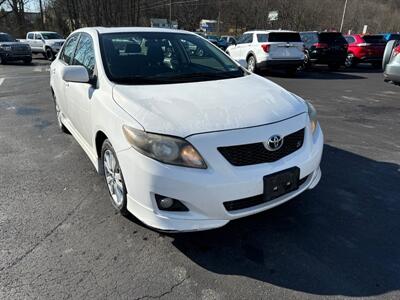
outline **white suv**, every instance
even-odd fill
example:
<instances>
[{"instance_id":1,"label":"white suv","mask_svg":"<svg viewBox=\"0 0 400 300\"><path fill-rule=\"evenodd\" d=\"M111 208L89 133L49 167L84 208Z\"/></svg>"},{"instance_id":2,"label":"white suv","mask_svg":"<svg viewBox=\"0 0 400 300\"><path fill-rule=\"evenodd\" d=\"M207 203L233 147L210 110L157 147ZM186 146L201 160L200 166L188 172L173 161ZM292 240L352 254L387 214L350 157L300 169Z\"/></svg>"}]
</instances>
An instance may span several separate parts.
<instances>
[{"instance_id":1,"label":"white suv","mask_svg":"<svg viewBox=\"0 0 400 300\"><path fill-rule=\"evenodd\" d=\"M288 31L253 31L245 32L238 40L236 45L229 46L226 51L229 55L250 71L253 72L264 69L275 68L283 69L290 73L295 73L298 67L302 65L304 61L304 45L298 32Z\"/></svg>"}]
</instances>

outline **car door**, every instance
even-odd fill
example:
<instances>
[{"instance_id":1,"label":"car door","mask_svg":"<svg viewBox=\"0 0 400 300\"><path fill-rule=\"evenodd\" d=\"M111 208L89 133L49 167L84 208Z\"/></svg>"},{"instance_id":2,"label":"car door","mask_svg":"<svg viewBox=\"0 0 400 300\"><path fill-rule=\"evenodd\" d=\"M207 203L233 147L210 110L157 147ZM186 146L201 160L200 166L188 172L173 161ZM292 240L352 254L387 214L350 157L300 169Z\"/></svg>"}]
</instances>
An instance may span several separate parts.
<instances>
[{"instance_id":1,"label":"car door","mask_svg":"<svg viewBox=\"0 0 400 300\"><path fill-rule=\"evenodd\" d=\"M73 125L85 141L86 143L90 144L92 132L91 121L92 118L91 113L92 98L96 92L96 89L93 83L80 83L71 82L66 85L65 92L66 99L68 99L69 105L69 111L70 119ZM93 41L90 35L86 33L81 33L79 41L72 61L72 65L79 65L83 66L87 69L89 76L91 82L94 82L95 76L95 65L96 67Z\"/></svg>"},{"instance_id":2,"label":"car door","mask_svg":"<svg viewBox=\"0 0 400 300\"><path fill-rule=\"evenodd\" d=\"M41 51L43 50L43 46L44 44L42 35L38 33L35 33L35 42L34 40L35 50L37 51Z\"/></svg>"},{"instance_id":3,"label":"car door","mask_svg":"<svg viewBox=\"0 0 400 300\"><path fill-rule=\"evenodd\" d=\"M253 34L251 33L244 33L238 40L236 45L237 46L233 45L229 48L229 52L232 58L239 62L242 66L246 67L247 65L246 58L244 53L249 46L249 42L251 41L252 43L252 38Z\"/></svg>"},{"instance_id":4,"label":"car door","mask_svg":"<svg viewBox=\"0 0 400 300\"><path fill-rule=\"evenodd\" d=\"M63 117L69 120L70 113L69 108L70 105L68 99L66 99L65 90L67 82L63 81L62 76L62 71L64 67L71 64L79 38L79 34L74 34L69 37L66 42L60 54L59 58L54 61L51 65L50 71L51 73L51 85L58 104L63 115Z\"/></svg>"}]
</instances>

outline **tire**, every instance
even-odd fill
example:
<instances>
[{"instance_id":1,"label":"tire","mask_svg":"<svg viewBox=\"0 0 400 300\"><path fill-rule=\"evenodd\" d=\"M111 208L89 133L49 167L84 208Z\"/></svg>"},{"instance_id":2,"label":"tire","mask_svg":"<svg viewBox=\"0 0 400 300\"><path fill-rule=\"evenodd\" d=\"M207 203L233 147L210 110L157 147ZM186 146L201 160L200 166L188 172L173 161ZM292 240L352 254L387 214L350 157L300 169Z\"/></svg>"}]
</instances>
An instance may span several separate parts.
<instances>
[{"instance_id":1,"label":"tire","mask_svg":"<svg viewBox=\"0 0 400 300\"><path fill-rule=\"evenodd\" d=\"M257 71L256 64L256 60L254 56L253 55L249 55L246 61L247 61L247 70L250 72L255 73Z\"/></svg>"},{"instance_id":2,"label":"tire","mask_svg":"<svg viewBox=\"0 0 400 300\"><path fill-rule=\"evenodd\" d=\"M55 57L55 56L51 48L46 48L45 53L46 57L49 61L53 61Z\"/></svg>"},{"instance_id":3,"label":"tire","mask_svg":"<svg viewBox=\"0 0 400 300\"><path fill-rule=\"evenodd\" d=\"M372 62L372 67L376 69L380 69L382 64L379 62L374 62L373 64Z\"/></svg>"},{"instance_id":4,"label":"tire","mask_svg":"<svg viewBox=\"0 0 400 300\"><path fill-rule=\"evenodd\" d=\"M386 66L389 62L391 58L393 49L395 45L396 41L394 40L390 40L386 45L386 46L383 57L382 64L382 69L385 70Z\"/></svg>"},{"instance_id":5,"label":"tire","mask_svg":"<svg viewBox=\"0 0 400 300\"><path fill-rule=\"evenodd\" d=\"M354 54L350 53L348 53L348 54L345 61L345 67L348 68L355 67L356 65L355 57Z\"/></svg>"},{"instance_id":6,"label":"tire","mask_svg":"<svg viewBox=\"0 0 400 300\"><path fill-rule=\"evenodd\" d=\"M5 65L6 64L6 60L1 56L0 57L0 65Z\"/></svg>"},{"instance_id":7,"label":"tire","mask_svg":"<svg viewBox=\"0 0 400 300\"><path fill-rule=\"evenodd\" d=\"M59 106L58 106L56 98L54 93L52 93L55 107L56 114L58 126L61 132L69 134L70 133L67 128L66 128L62 122L61 115L61 111Z\"/></svg>"},{"instance_id":8,"label":"tire","mask_svg":"<svg viewBox=\"0 0 400 300\"><path fill-rule=\"evenodd\" d=\"M32 57L28 58L27 58L23 60L24 64L29 65L27 64L31 64L32 60Z\"/></svg>"},{"instance_id":9,"label":"tire","mask_svg":"<svg viewBox=\"0 0 400 300\"><path fill-rule=\"evenodd\" d=\"M109 140L107 138L103 143L101 153L101 162L103 166L104 170L104 177L106 185L108 189L112 205L113 205L116 210L125 216L129 214L127 207L127 192L123 175L115 152Z\"/></svg>"},{"instance_id":10,"label":"tire","mask_svg":"<svg viewBox=\"0 0 400 300\"><path fill-rule=\"evenodd\" d=\"M306 70L311 68L311 61L309 55L309 54L307 51L305 54L304 61L303 65L300 68L300 70Z\"/></svg>"},{"instance_id":11,"label":"tire","mask_svg":"<svg viewBox=\"0 0 400 300\"><path fill-rule=\"evenodd\" d=\"M294 77L295 76L297 72L297 68L290 68L285 70L286 75L290 77Z\"/></svg>"},{"instance_id":12,"label":"tire","mask_svg":"<svg viewBox=\"0 0 400 300\"><path fill-rule=\"evenodd\" d=\"M329 71L330 70L332 71L336 71L340 68L340 64L338 63L332 63L328 64Z\"/></svg>"}]
</instances>

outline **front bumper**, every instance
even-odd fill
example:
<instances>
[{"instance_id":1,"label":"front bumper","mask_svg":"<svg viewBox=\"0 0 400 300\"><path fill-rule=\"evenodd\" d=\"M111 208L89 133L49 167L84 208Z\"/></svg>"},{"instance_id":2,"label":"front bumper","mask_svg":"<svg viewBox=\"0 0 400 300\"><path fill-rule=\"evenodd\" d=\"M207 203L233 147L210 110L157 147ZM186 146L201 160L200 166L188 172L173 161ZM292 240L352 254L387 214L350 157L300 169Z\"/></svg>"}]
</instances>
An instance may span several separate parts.
<instances>
[{"instance_id":1,"label":"front bumper","mask_svg":"<svg viewBox=\"0 0 400 300\"><path fill-rule=\"evenodd\" d=\"M308 117L306 113L284 121L273 124L252 128L195 135L187 138L203 156L209 168L204 170L172 166L163 164L148 158L131 149L124 150L117 153L124 176L128 194L128 210L144 223L158 229L170 231L188 231L205 230L220 227L226 224L231 220L247 216L272 208L289 200L306 190L316 186L321 176L319 167L323 148L323 135L320 128L312 135L307 124L305 132L304 143L299 150L275 162L239 167L232 166L217 150L218 146L241 144L267 140L272 134L280 134L284 135L297 130L303 125L308 123ZM300 167L300 179L308 176L307 180L296 190L271 201L247 208L235 211L227 211L224 206L224 202L246 198L262 194L264 189L262 177L295 166ZM159 211L155 201L155 194L161 195L180 200L190 211L182 212Z\"/></svg>"},{"instance_id":2,"label":"front bumper","mask_svg":"<svg viewBox=\"0 0 400 300\"><path fill-rule=\"evenodd\" d=\"M16 61L21 60L28 59L32 58L32 52L20 53L4 52L0 53L0 54L2 58L8 61Z\"/></svg>"},{"instance_id":3,"label":"front bumper","mask_svg":"<svg viewBox=\"0 0 400 300\"><path fill-rule=\"evenodd\" d=\"M387 63L384 73L384 77L388 80L390 80L397 83L400 83L400 63L389 63L388 65Z\"/></svg>"}]
</instances>

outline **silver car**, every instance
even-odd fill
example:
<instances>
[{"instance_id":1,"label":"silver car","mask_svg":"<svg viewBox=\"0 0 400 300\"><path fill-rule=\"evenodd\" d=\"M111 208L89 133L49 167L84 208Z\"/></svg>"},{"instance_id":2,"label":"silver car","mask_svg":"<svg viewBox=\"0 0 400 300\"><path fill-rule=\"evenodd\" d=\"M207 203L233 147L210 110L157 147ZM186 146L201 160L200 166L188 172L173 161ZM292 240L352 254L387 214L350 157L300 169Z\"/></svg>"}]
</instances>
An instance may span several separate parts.
<instances>
[{"instance_id":1,"label":"silver car","mask_svg":"<svg viewBox=\"0 0 400 300\"><path fill-rule=\"evenodd\" d=\"M384 80L388 82L394 82L392 83L400 84L400 40L394 41L396 40L392 40L387 43L385 51L383 60Z\"/></svg>"}]
</instances>

